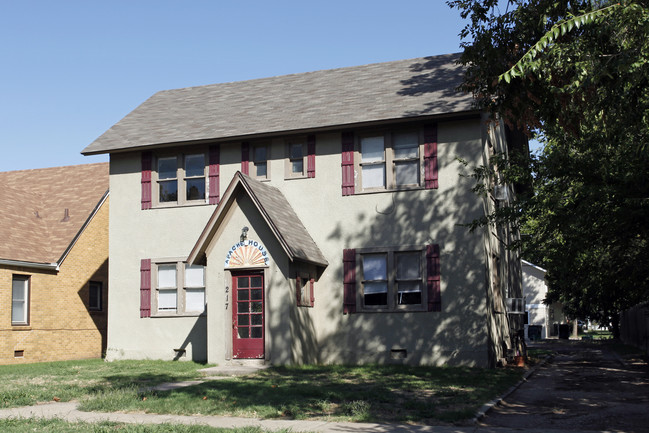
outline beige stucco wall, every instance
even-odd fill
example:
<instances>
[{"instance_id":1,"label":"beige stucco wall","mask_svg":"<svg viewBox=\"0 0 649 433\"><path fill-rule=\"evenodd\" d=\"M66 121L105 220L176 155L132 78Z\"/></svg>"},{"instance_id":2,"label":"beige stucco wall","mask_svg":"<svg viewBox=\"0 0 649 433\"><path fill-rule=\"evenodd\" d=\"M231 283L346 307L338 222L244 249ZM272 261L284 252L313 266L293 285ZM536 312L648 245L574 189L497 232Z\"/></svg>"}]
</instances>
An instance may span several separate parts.
<instances>
[{"instance_id":1,"label":"beige stucco wall","mask_svg":"<svg viewBox=\"0 0 649 433\"><path fill-rule=\"evenodd\" d=\"M108 232L109 204L107 199L85 229L57 271L38 270L33 268L4 266L0 268L0 318L0 364L11 364L101 357L106 344L108 297ZM30 276L30 295L29 299L30 319L27 326L11 326L12 278L13 274ZM101 282L103 287L102 311L88 311L89 281ZM24 351L24 357L14 357L15 351Z\"/></svg>"},{"instance_id":2,"label":"beige stucco wall","mask_svg":"<svg viewBox=\"0 0 649 433\"><path fill-rule=\"evenodd\" d=\"M391 349L406 349L408 356L404 362L416 364L445 364L488 365L487 289L485 240L483 233L472 233L456 224L470 221L484 212L482 200L470 191L473 181L459 176L459 156L474 165L481 163L485 132L479 119L438 123L439 189L362 194L344 197L341 193L341 132L317 134L316 178L284 180L284 138L273 139L269 164L270 183L281 190L329 262L315 286L315 307L296 307L294 287L288 281L289 263L283 251L249 200L239 200L209 247L207 257L207 318L139 318L139 267L141 258L187 257L215 206L203 206L141 211L140 206L140 153L111 155L111 296L120 303L120 308L111 309L108 358L173 358L173 349L189 339L188 359L206 357L212 363L226 363L231 353L231 312L225 290L232 280L223 263L228 249L238 241L243 225L250 227L248 239L259 239L272 254L271 265L265 270L267 289L267 359L273 363L352 363L390 362ZM386 247L404 245L423 245L432 243L441 245L442 312L376 313L342 314L342 252L344 248ZM220 190L222 195L235 172L240 169L240 145L221 145Z\"/></svg>"},{"instance_id":3,"label":"beige stucco wall","mask_svg":"<svg viewBox=\"0 0 649 433\"><path fill-rule=\"evenodd\" d=\"M110 250L111 264L109 273L111 285L110 300L116 307L109 310L109 324L107 360L124 359L173 359L176 355L175 349L186 350L184 359L206 360L206 333L204 316L140 318L140 263L142 259L157 259L186 257L215 206L197 206L193 207L141 210L141 165L140 154L111 154L110 170L111 207L110 212Z\"/></svg>"}]
</instances>

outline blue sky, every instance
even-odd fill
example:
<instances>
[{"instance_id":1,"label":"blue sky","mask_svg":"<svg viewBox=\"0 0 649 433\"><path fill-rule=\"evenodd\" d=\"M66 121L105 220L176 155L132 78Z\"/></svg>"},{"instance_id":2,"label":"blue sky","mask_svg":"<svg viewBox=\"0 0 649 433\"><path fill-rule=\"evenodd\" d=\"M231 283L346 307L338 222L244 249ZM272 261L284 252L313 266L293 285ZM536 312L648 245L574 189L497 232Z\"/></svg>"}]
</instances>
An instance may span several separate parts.
<instances>
[{"instance_id":1,"label":"blue sky","mask_svg":"<svg viewBox=\"0 0 649 433\"><path fill-rule=\"evenodd\" d=\"M256 1L137 0L83 1L20 0L0 2L0 171L15 170L108 161L107 156L83 157L80 151L155 92L162 90L426 56L460 51L458 34L464 25L457 10L450 10L443 0L357 1Z\"/></svg>"}]
</instances>

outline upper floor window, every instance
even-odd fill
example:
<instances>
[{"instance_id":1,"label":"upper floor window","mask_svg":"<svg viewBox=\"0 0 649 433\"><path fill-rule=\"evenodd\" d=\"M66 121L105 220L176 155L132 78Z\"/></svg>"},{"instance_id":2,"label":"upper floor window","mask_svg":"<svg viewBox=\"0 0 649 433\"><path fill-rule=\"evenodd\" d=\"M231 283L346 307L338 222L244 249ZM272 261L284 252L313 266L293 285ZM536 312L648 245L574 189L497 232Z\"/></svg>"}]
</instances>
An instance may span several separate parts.
<instances>
[{"instance_id":1,"label":"upper floor window","mask_svg":"<svg viewBox=\"0 0 649 433\"><path fill-rule=\"evenodd\" d=\"M29 295L30 277L23 275L13 275L12 280L12 302L11 319L12 325L29 325Z\"/></svg>"},{"instance_id":2,"label":"upper floor window","mask_svg":"<svg viewBox=\"0 0 649 433\"><path fill-rule=\"evenodd\" d=\"M253 146L253 156L251 176L261 180L269 178L268 166L269 154L269 146L265 144L259 144Z\"/></svg>"},{"instance_id":3,"label":"upper floor window","mask_svg":"<svg viewBox=\"0 0 649 433\"><path fill-rule=\"evenodd\" d=\"M369 131L358 134L354 132L343 132L341 137L342 151L342 195L351 195L364 192L376 192L403 189L417 189L421 188L432 189L438 188L437 137L437 124L427 124L420 127L408 128L386 131Z\"/></svg>"},{"instance_id":4,"label":"upper floor window","mask_svg":"<svg viewBox=\"0 0 649 433\"><path fill-rule=\"evenodd\" d=\"M153 177L157 186L157 194L154 193L154 202L159 205L176 204L182 205L184 204L205 203L206 195L206 157L204 153L183 153L167 155L161 154L157 157Z\"/></svg>"},{"instance_id":5,"label":"upper floor window","mask_svg":"<svg viewBox=\"0 0 649 433\"><path fill-rule=\"evenodd\" d=\"M308 152L306 142L304 139L292 139L287 141L286 146L286 154L285 177L288 178L302 178L307 176L307 156Z\"/></svg>"},{"instance_id":6,"label":"upper floor window","mask_svg":"<svg viewBox=\"0 0 649 433\"><path fill-rule=\"evenodd\" d=\"M418 131L400 131L363 135L359 137L358 149L360 156L357 169L359 173L360 189L365 191L419 187L421 183L421 168L423 164L422 140Z\"/></svg>"}]
</instances>

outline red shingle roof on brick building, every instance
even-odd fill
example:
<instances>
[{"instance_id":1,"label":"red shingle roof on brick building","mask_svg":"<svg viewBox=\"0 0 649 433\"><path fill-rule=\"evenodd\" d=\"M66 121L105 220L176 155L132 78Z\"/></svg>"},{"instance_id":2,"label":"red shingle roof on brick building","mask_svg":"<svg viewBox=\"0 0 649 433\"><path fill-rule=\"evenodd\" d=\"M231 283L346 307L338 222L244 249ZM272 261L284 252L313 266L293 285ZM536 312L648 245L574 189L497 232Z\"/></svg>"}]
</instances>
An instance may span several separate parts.
<instances>
[{"instance_id":1,"label":"red shingle roof on brick building","mask_svg":"<svg viewBox=\"0 0 649 433\"><path fill-rule=\"evenodd\" d=\"M0 172L0 260L5 260L41 264L60 264L67 252L107 194L109 186L109 163L96 163L80 165L4 172Z\"/></svg>"}]
</instances>

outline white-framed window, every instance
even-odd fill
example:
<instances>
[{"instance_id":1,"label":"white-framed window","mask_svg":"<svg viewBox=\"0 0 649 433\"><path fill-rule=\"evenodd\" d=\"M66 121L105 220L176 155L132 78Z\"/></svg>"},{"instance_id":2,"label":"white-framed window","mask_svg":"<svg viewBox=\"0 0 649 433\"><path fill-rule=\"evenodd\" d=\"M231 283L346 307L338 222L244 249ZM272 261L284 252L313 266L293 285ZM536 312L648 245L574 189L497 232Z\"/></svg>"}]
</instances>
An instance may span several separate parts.
<instances>
[{"instance_id":1,"label":"white-framed window","mask_svg":"<svg viewBox=\"0 0 649 433\"><path fill-rule=\"evenodd\" d=\"M196 312L201 313L205 311L205 282L204 267L199 265L190 265L184 264L185 271L184 276L185 310L187 312Z\"/></svg>"},{"instance_id":2,"label":"white-framed window","mask_svg":"<svg viewBox=\"0 0 649 433\"><path fill-rule=\"evenodd\" d=\"M380 131L364 133L358 135L356 151L359 155L355 166L358 190L367 192L414 188L423 187L423 177L422 173L423 161L423 131L419 129L406 129L391 131Z\"/></svg>"},{"instance_id":3,"label":"white-framed window","mask_svg":"<svg viewBox=\"0 0 649 433\"><path fill-rule=\"evenodd\" d=\"M153 191L153 201L155 206L188 205L206 203L207 193L207 169L208 165L206 152L201 148L187 152L181 153L162 153L156 154L152 171Z\"/></svg>"},{"instance_id":4,"label":"white-framed window","mask_svg":"<svg viewBox=\"0 0 649 433\"><path fill-rule=\"evenodd\" d=\"M29 325L29 307L30 285L30 277L25 275L12 275L12 309L11 311L12 325Z\"/></svg>"},{"instance_id":5,"label":"white-framed window","mask_svg":"<svg viewBox=\"0 0 649 433\"><path fill-rule=\"evenodd\" d=\"M94 311L101 311L103 307L102 306L103 282L91 281L89 283L89 295L88 306L89 310Z\"/></svg>"},{"instance_id":6,"label":"white-framed window","mask_svg":"<svg viewBox=\"0 0 649 433\"><path fill-rule=\"evenodd\" d=\"M198 265L188 265L182 261L168 262L155 262L152 270L155 290L152 294L152 304L156 315L189 315L200 314L205 311L205 267Z\"/></svg>"},{"instance_id":7,"label":"white-framed window","mask_svg":"<svg viewBox=\"0 0 649 433\"><path fill-rule=\"evenodd\" d=\"M411 247L377 248L356 249L357 263L359 267L360 285L358 292L358 303L361 311L392 311L403 310L424 311L427 307L427 294L425 282L425 248L415 246Z\"/></svg>"},{"instance_id":8,"label":"white-framed window","mask_svg":"<svg viewBox=\"0 0 649 433\"><path fill-rule=\"evenodd\" d=\"M293 138L286 141L285 177L286 179L295 178L302 178L307 176L307 158L308 152L306 138Z\"/></svg>"}]
</instances>

